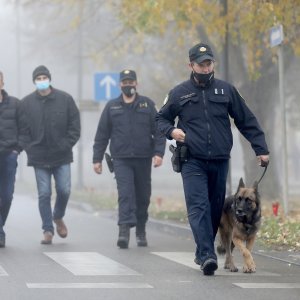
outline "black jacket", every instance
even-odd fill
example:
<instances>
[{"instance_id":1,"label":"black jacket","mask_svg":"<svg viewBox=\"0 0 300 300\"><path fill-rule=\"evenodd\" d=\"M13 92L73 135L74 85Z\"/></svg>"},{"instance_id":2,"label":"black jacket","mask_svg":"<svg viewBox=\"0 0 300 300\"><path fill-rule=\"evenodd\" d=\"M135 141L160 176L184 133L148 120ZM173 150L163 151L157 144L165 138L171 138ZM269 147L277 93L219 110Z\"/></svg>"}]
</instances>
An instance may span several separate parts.
<instances>
[{"instance_id":1,"label":"black jacket","mask_svg":"<svg viewBox=\"0 0 300 300\"><path fill-rule=\"evenodd\" d=\"M157 120L158 128L166 135L168 139L173 139L170 135L174 128L174 120L178 115L178 122L177 127L181 129L185 132L185 144L187 145L190 155L197 158L210 160L213 159L229 159L233 143L230 120L229 116L233 118L235 124L244 137L250 142L253 149L257 155L265 155L269 153L264 134L255 117L246 104L244 100L233 86L221 80L214 79L208 87L202 88L196 83L191 75L190 80L183 82L170 91L166 103L161 109L157 115Z\"/></svg>"},{"instance_id":2,"label":"black jacket","mask_svg":"<svg viewBox=\"0 0 300 300\"><path fill-rule=\"evenodd\" d=\"M133 103L129 104L124 103L122 95L115 99L109 101L105 107L100 118L97 130L93 149L94 151L93 162L102 162L104 153L110 139L110 151L113 158L141 158L152 157L156 155L163 157L165 149L166 138L156 129L155 117L157 112L154 102L148 98L137 94Z\"/></svg>"},{"instance_id":3,"label":"black jacket","mask_svg":"<svg viewBox=\"0 0 300 300\"><path fill-rule=\"evenodd\" d=\"M55 89L51 87L52 91L48 96L42 96L36 91L23 98L21 104L21 109L25 116L27 124L27 138L25 150L28 157L28 165L45 168L58 166L69 163L73 161L72 147L76 144L80 136L80 120L79 111L72 97L65 92Z\"/></svg>"},{"instance_id":4,"label":"black jacket","mask_svg":"<svg viewBox=\"0 0 300 300\"><path fill-rule=\"evenodd\" d=\"M9 96L4 90L0 90L3 98L0 104L0 154L4 153L8 153L14 150L21 152L22 150L21 140L24 134L24 128L21 123L22 123L22 116L20 113L20 102L17 98Z\"/></svg>"}]
</instances>

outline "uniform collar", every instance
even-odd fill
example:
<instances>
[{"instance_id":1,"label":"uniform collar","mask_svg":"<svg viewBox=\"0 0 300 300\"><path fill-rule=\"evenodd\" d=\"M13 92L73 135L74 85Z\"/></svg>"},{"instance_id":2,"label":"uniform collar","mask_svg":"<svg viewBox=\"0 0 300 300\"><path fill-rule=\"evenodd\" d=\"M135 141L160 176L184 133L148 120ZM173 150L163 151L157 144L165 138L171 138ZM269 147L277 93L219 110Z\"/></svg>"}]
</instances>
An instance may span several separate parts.
<instances>
[{"instance_id":1,"label":"uniform collar","mask_svg":"<svg viewBox=\"0 0 300 300\"><path fill-rule=\"evenodd\" d=\"M215 79L214 77L207 85L203 86L199 85L198 81L197 83L193 75L193 72L191 72L190 76L190 80L193 85L194 86L199 89L206 89L210 87L213 83Z\"/></svg>"},{"instance_id":2,"label":"uniform collar","mask_svg":"<svg viewBox=\"0 0 300 300\"><path fill-rule=\"evenodd\" d=\"M136 104L140 101L140 97L138 93L136 91L136 96L134 100L131 104L134 106L136 106ZM118 100L120 103L121 104L126 104L123 99L122 93L118 98Z\"/></svg>"}]
</instances>

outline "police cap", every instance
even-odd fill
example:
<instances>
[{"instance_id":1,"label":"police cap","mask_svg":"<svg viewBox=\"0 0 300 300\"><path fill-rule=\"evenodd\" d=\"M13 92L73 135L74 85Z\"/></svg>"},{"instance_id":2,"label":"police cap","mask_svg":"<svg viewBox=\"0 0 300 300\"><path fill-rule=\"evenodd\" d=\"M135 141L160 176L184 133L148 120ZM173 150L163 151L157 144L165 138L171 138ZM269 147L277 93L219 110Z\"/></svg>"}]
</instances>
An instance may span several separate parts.
<instances>
[{"instance_id":1,"label":"police cap","mask_svg":"<svg viewBox=\"0 0 300 300\"><path fill-rule=\"evenodd\" d=\"M127 79L136 81L137 79L136 72L132 70L127 70L129 69L125 70L124 70L120 72L120 81L126 80Z\"/></svg>"},{"instance_id":2,"label":"police cap","mask_svg":"<svg viewBox=\"0 0 300 300\"><path fill-rule=\"evenodd\" d=\"M202 43L198 43L189 50L189 56L190 62L193 62L200 63L206 60L210 60L214 61L214 58L213 53L210 47L206 44Z\"/></svg>"}]
</instances>

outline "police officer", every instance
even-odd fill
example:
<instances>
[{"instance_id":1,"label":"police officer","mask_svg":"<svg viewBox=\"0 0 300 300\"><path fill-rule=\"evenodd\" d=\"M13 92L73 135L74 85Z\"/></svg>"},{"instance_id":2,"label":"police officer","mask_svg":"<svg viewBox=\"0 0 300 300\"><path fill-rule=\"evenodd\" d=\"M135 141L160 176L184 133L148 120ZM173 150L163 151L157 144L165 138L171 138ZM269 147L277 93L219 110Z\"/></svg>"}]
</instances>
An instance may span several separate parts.
<instances>
[{"instance_id":1,"label":"police officer","mask_svg":"<svg viewBox=\"0 0 300 300\"><path fill-rule=\"evenodd\" d=\"M269 153L264 134L256 118L250 110L236 88L228 83L214 78L214 57L211 48L206 44L198 43L189 50L189 54L191 74L190 79L178 85L170 91L163 106L157 116L158 128L170 139L175 139L178 147L183 145L187 147L188 156L182 164L181 174L182 176L189 221L194 237L196 245L195 262L200 265L204 275L214 275L214 271L218 268L217 259L214 248L214 242L220 221L225 197L226 183L231 148L233 142L229 116L233 118L235 125L246 139L250 142L260 164L268 163ZM173 126L175 117L179 117L177 127Z\"/></svg>"},{"instance_id":2,"label":"police officer","mask_svg":"<svg viewBox=\"0 0 300 300\"><path fill-rule=\"evenodd\" d=\"M140 95L136 92L137 84L137 79L135 71L131 70L125 70L120 73L120 85L122 93L119 97L108 102L101 115L96 134L93 149L93 155L94 171L98 174L102 174L102 162L105 150L110 139L110 148L117 185L118 193L119 217L118 215L119 234L117 245L121 248L128 248L130 232L130 228L136 226L136 238L138 246L147 246L146 232L145 228L148 217L148 207L150 202L151 188L151 162L153 159L153 167L159 167L162 163L165 147L165 138L156 128L155 118L157 113L154 102L148 98Z\"/></svg>"}]
</instances>

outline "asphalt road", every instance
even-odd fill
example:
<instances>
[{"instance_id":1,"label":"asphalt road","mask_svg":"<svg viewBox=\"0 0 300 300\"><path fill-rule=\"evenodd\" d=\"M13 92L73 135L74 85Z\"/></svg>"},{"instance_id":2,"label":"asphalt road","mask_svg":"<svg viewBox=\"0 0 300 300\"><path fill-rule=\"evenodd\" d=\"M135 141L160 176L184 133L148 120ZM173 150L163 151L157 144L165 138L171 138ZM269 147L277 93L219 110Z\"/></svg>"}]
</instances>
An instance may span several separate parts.
<instances>
[{"instance_id":1,"label":"asphalt road","mask_svg":"<svg viewBox=\"0 0 300 300\"><path fill-rule=\"evenodd\" d=\"M204 277L198 267L193 262L194 243L189 235L174 232L166 232L161 224L151 225L147 231L149 247L137 248L133 229L129 249L123 250L116 248L117 230L116 219L109 213L97 213L84 211L72 205L69 206L65 220L69 230L69 236L64 240L55 235L52 245L40 245L42 233L36 200L26 196L16 195L11 210L6 226L7 242L6 248L0 249L0 299L19 300L102 299L141 299L145 300L156 299L237 299L250 300L254 299L291 300L300 300L300 265L289 263L283 260L273 259L260 255L254 255L258 271L254 274L233 273L223 270L222 265L223 258L219 258L219 268L214 277ZM235 258L240 269L242 265L239 253L235 252Z\"/></svg>"}]
</instances>

